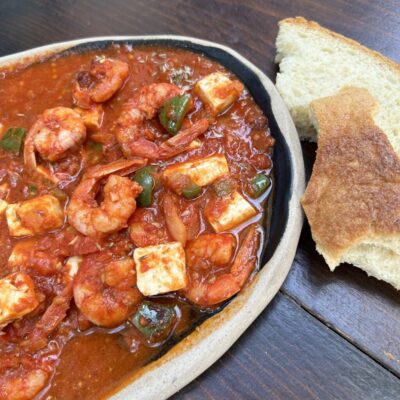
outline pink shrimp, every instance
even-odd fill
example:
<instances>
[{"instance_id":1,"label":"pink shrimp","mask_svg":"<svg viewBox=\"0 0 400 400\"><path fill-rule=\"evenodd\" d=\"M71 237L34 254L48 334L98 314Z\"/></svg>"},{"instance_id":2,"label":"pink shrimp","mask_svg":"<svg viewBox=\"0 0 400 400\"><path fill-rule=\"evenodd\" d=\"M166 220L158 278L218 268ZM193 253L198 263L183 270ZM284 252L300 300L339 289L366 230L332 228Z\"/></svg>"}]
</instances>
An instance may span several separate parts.
<instances>
[{"instance_id":1,"label":"pink shrimp","mask_svg":"<svg viewBox=\"0 0 400 400\"><path fill-rule=\"evenodd\" d=\"M45 387L50 377L50 373L43 369L33 366L29 368L21 366L16 369L7 369L0 377L0 399L9 400L31 400Z\"/></svg>"},{"instance_id":2,"label":"pink shrimp","mask_svg":"<svg viewBox=\"0 0 400 400\"><path fill-rule=\"evenodd\" d=\"M76 149L86 139L86 128L80 115L72 109L65 107L57 107L45 110L37 119L28 132L24 145L24 162L29 172L35 172L37 165L35 151L39 153L42 158L51 162L58 160L66 156L68 151Z\"/></svg>"},{"instance_id":3,"label":"pink shrimp","mask_svg":"<svg viewBox=\"0 0 400 400\"><path fill-rule=\"evenodd\" d=\"M111 254L103 253L85 257L74 281L73 293L75 302L78 308L86 318L94 324L106 327L112 327L118 325L126 320L142 297L140 292L136 287L136 275L135 264L132 258L125 257L117 259L113 259Z\"/></svg>"},{"instance_id":4,"label":"pink shrimp","mask_svg":"<svg viewBox=\"0 0 400 400\"><path fill-rule=\"evenodd\" d=\"M130 160L121 160L105 165L98 165L87 171L82 180L74 191L67 209L68 222L77 230L81 233L88 236L103 236L110 233L116 232L127 226L127 221L136 209L136 198L142 190L141 186L128 178L120 176L123 173L131 172L145 165L147 160L138 158ZM100 207L94 199L99 188L99 181L103 178L109 176L104 187L104 199ZM119 171L119 175L112 174Z\"/></svg>"},{"instance_id":5,"label":"pink shrimp","mask_svg":"<svg viewBox=\"0 0 400 400\"><path fill-rule=\"evenodd\" d=\"M153 209L149 208L140 208L135 211L129 223L129 233L131 241L138 247L144 247L152 245L157 245L169 242L169 236L164 219Z\"/></svg>"},{"instance_id":6,"label":"pink shrimp","mask_svg":"<svg viewBox=\"0 0 400 400\"><path fill-rule=\"evenodd\" d=\"M131 99L124 105L123 110L114 128L114 132L124 154L128 158L135 156L139 156L154 159L165 159L170 158L186 150L192 141L205 132L208 128L209 124L208 120L204 119L197 121L190 127L179 132L174 137L159 145L145 138L145 121L154 118L161 107L170 99L180 94L180 88L175 85L167 83L156 83L143 87L140 91L138 95Z\"/></svg>"},{"instance_id":7,"label":"pink shrimp","mask_svg":"<svg viewBox=\"0 0 400 400\"><path fill-rule=\"evenodd\" d=\"M77 73L76 80L73 89L73 96L75 104L82 108L90 109L94 104L104 102L111 98L123 85L129 74L129 67L126 62L109 58L99 57L92 60L89 71L81 71Z\"/></svg>"},{"instance_id":8,"label":"pink shrimp","mask_svg":"<svg viewBox=\"0 0 400 400\"><path fill-rule=\"evenodd\" d=\"M232 257L235 246L235 238L230 234L209 234L200 236L189 244L186 250L187 261L189 272L189 285L183 292L186 298L196 304L206 307L220 303L228 299L240 291L245 284L256 265L259 240L259 235L256 225L251 225L245 234L236 256L228 272L214 274L213 270L220 269L229 263Z\"/></svg>"},{"instance_id":9,"label":"pink shrimp","mask_svg":"<svg viewBox=\"0 0 400 400\"><path fill-rule=\"evenodd\" d=\"M30 352L34 352L45 347L48 344L50 335L57 330L60 325L65 318L69 309L73 294L72 290L73 286L73 281L79 269L82 257L71 257L66 260L60 271L59 280L63 286L62 290L53 298L51 303L39 320L36 324L34 328L21 344L24 349Z\"/></svg>"}]
</instances>

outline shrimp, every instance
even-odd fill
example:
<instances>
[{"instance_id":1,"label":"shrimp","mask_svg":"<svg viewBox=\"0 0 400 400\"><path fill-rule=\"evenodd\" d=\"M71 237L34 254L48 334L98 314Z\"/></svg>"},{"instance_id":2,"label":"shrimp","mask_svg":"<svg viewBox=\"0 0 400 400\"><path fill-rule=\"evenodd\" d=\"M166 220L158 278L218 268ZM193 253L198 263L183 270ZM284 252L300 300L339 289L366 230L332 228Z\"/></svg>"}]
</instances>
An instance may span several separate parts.
<instances>
[{"instance_id":1,"label":"shrimp","mask_svg":"<svg viewBox=\"0 0 400 400\"><path fill-rule=\"evenodd\" d=\"M105 327L114 327L125 321L134 310L135 306L138 304L142 297L140 292L136 287L136 273L134 261L131 258L125 257L118 259L113 259L110 253L99 254L87 256L83 261L74 280L73 289L75 304L83 315L94 324Z\"/></svg>"},{"instance_id":2,"label":"shrimp","mask_svg":"<svg viewBox=\"0 0 400 400\"><path fill-rule=\"evenodd\" d=\"M86 139L86 128L80 115L72 109L65 107L55 107L44 111L32 126L27 135L24 145L24 162L29 172L34 172L37 167L35 152L36 150L42 158L51 162L56 161L66 156L68 151L76 149Z\"/></svg>"},{"instance_id":3,"label":"shrimp","mask_svg":"<svg viewBox=\"0 0 400 400\"><path fill-rule=\"evenodd\" d=\"M162 244L170 241L164 220L157 215L152 209L146 208L138 208L133 215L129 223L129 233L131 241L138 247L143 247Z\"/></svg>"},{"instance_id":4,"label":"shrimp","mask_svg":"<svg viewBox=\"0 0 400 400\"><path fill-rule=\"evenodd\" d=\"M121 160L105 165L98 165L88 170L72 195L70 202L67 208L67 214L69 223L78 231L86 236L99 237L104 236L104 234L114 233L127 226L127 221L136 209L136 197L142 192L142 187L138 184L128 178L113 174L113 172L127 173L146 165L146 160L137 158L130 160ZM99 188L100 180L108 175L107 181L104 187L104 199L99 207L96 201L95 197Z\"/></svg>"},{"instance_id":5,"label":"shrimp","mask_svg":"<svg viewBox=\"0 0 400 400\"><path fill-rule=\"evenodd\" d=\"M163 198L162 205L163 215L158 214L155 209L147 208L140 208L136 210L129 222L129 232L131 241L138 247L143 247L162 244L174 240L179 241L184 245L187 240L191 240L197 236L200 229L200 216L198 208L194 205L190 203L185 205L185 209L181 212L178 198L174 195L170 193L166 193Z\"/></svg>"},{"instance_id":6,"label":"shrimp","mask_svg":"<svg viewBox=\"0 0 400 400\"><path fill-rule=\"evenodd\" d=\"M25 367L21 367L17 369L7 370L0 377L0 399L9 400L29 400L35 397L46 385L50 376L50 373L44 369L38 368L29 369Z\"/></svg>"},{"instance_id":7,"label":"shrimp","mask_svg":"<svg viewBox=\"0 0 400 400\"><path fill-rule=\"evenodd\" d=\"M60 325L67 315L73 295L73 281L79 269L82 259L81 257L70 257L63 266L60 272L60 276L58 280L62 283L63 287L61 291L53 299L51 303L39 320L36 324L34 328L21 344L24 349L30 352L35 352L45 347L49 341L49 337Z\"/></svg>"},{"instance_id":8,"label":"shrimp","mask_svg":"<svg viewBox=\"0 0 400 400\"><path fill-rule=\"evenodd\" d=\"M129 100L123 105L123 110L114 127L114 132L117 140L120 144L125 157L139 156L154 159L165 159L170 158L186 150L192 141L205 132L208 128L209 124L208 120L204 119L197 121L190 127L181 131L176 135L159 146L155 143L145 138L145 121L155 117L158 111L169 99L180 94L180 88L175 85L167 83L155 83L142 88L137 96Z\"/></svg>"},{"instance_id":9,"label":"shrimp","mask_svg":"<svg viewBox=\"0 0 400 400\"><path fill-rule=\"evenodd\" d=\"M111 98L123 85L129 74L129 66L126 62L109 58L99 57L92 60L89 71L81 71L77 73L76 80L73 87L73 97L75 104L82 108L90 109L94 104L104 102Z\"/></svg>"},{"instance_id":10,"label":"shrimp","mask_svg":"<svg viewBox=\"0 0 400 400\"><path fill-rule=\"evenodd\" d=\"M217 269L220 269L227 265L231 259L236 245L234 237L230 234L214 234L202 235L190 243L186 250L187 261L189 272L189 285L183 292L184 296L193 303L206 307L220 303L228 299L240 291L246 282L256 265L259 240L259 234L255 225L251 225L245 234L236 256L228 272L219 273L218 275L213 272Z\"/></svg>"}]
</instances>

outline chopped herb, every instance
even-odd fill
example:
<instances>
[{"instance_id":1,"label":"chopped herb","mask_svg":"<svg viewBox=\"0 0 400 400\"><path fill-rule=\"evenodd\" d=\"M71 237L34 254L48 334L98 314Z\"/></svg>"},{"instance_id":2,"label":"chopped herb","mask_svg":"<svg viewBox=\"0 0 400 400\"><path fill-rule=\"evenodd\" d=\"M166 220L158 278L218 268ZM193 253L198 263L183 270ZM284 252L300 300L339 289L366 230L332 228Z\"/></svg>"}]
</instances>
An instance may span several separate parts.
<instances>
[{"instance_id":1,"label":"chopped herb","mask_svg":"<svg viewBox=\"0 0 400 400\"><path fill-rule=\"evenodd\" d=\"M87 161L90 165L94 165L100 163L104 156L103 153L103 145L100 143L89 141L86 146L86 155Z\"/></svg>"},{"instance_id":2,"label":"chopped herb","mask_svg":"<svg viewBox=\"0 0 400 400\"><path fill-rule=\"evenodd\" d=\"M49 191L50 195L51 194L58 199L58 200L63 201L67 200L68 196L65 192L57 187L54 188Z\"/></svg>"},{"instance_id":3,"label":"chopped herb","mask_svg":"<svg viewBox=\"0 0 400 400\"><path fill-rule=\"evenodd\" d=\"M37 195L38 193L38 188L34 185L29 185L28 188L28 192L29 196L33 196L32 197Z\"/></svg>"},{"instance_id":4,"label":"chopped herb","mask_svg":"<svg viewBox=\"0 0 400 400\"><path fill-rule=\"evenodd\" d=\"M183 68L176 69L172 69L169 74L169 76L170 82L180 86L183 84L183 81L189 81L193 73L193 69L188 66L184 66Z\"/></svg>"},{"instance_id":5,"label":"chopped herb","mask_svg":"<svg viewBox=\"0 0 400 400\"><path fill-rule=\"evenodd\" d=\"M220 197L225 197L232 193L235 189L235 187L234 182L228 179L223 179L213 184L213 189L219 198Z\"/></svg>"}]
</instances>

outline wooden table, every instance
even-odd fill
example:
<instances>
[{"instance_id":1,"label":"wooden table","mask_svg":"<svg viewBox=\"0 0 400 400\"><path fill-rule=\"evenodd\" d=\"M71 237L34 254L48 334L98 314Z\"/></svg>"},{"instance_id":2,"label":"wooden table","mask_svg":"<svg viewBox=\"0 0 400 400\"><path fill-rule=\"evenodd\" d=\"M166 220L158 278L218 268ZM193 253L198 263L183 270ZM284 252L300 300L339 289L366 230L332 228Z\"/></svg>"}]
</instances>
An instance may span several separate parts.
<instances>
[{"instance_id":1,"label":"wooden table","mask_svg":"<svg viewBox=\"0 0 400 400\"><path fill-rule=\"evenodd\" d=\"M305 225L294 264L287 280L276 298L241 339L211 368L173 398L182 399L400 399L400 294L388 285L371 278L356 268L344 264L332 274L316 251L308 229ZM400 58L400 0L305 0L301 1L279 0L267 1L245 0L203 1L199 0L173 1L141 1L104 0L78 1L74 0L50 1L2 0L0 4L0 56L52 42L82 37L103 35L172 33L195 36L226 44L237 50L257 65L273 80L276 74L274 42L277 31L277 21L285 17L299 15L315 20L332 29L358 40L399 62ZM315 147L306 143L303 147L308 174L311 169Z\"/></svg>"}]
</instances>

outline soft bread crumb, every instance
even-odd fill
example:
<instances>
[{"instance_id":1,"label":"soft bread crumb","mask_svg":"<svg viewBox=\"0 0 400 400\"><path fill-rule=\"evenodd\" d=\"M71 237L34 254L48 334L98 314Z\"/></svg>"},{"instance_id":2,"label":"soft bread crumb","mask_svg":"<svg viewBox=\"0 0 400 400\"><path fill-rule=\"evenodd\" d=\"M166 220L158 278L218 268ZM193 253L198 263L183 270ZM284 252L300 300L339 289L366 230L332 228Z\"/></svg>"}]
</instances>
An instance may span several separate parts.
<instances>
[{"instance_id":1,"label":"soft bread crumb","mask_svg":"<svg viewBox=\"0 0 400 400\"><path fill-rule=\"evenodd\" d=\"M377 108L377 103L366 89L350 87L341 90L337 95L314 101L310 106L319 127L319 137L317 154L311 178L302 201L318 250L324 257L327 263L332 270L342 262L349 262L363 269L369 274L386 281L400 290L400 160L381 129L374 124L373 115Z\"/></svg>"},{"instance_id":2,"label":"soft bread crumb","mask_svg":"<svg viewBox=\"0 0 400 400\"><path fill-rule=\"evenodd\" d=\"M298 129L300 138L316 142L317 138L316 130L313 124L310 103L316 99L334 95L342 88L346 86L356 86L368 89L381 106L375 116L375 122L385 133L396 152L400 155L400 66L382 55L363 46L357 42L335 33L301 17L283 19L279 24L279 31L276 41L277 54L276 62L280 63L280 71L277 75L276 85L286 104Z\"/></svg>"}]
</instances>

